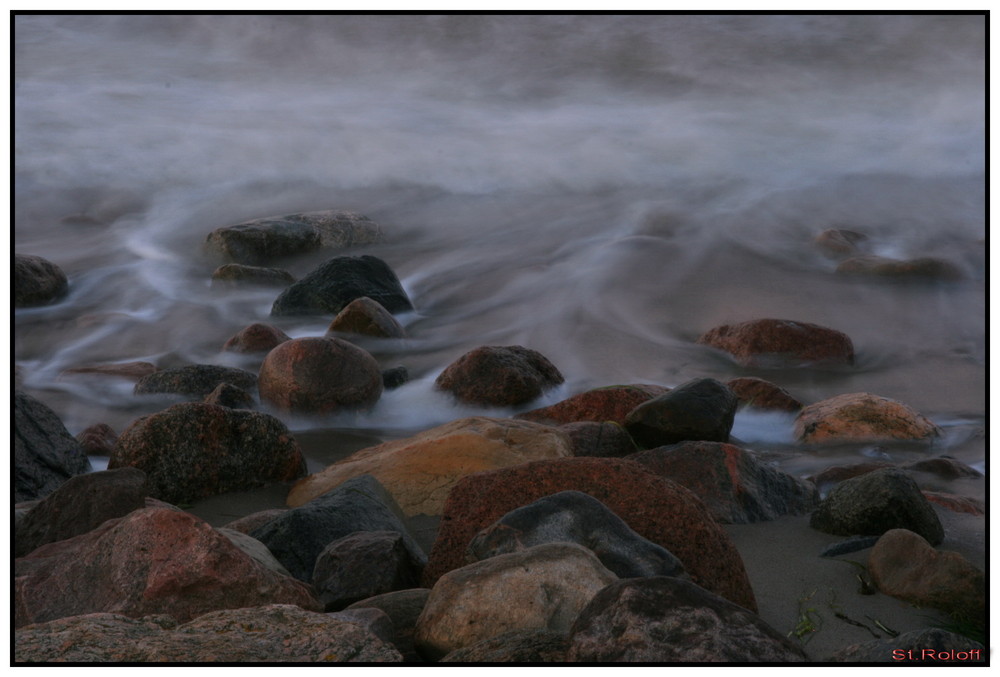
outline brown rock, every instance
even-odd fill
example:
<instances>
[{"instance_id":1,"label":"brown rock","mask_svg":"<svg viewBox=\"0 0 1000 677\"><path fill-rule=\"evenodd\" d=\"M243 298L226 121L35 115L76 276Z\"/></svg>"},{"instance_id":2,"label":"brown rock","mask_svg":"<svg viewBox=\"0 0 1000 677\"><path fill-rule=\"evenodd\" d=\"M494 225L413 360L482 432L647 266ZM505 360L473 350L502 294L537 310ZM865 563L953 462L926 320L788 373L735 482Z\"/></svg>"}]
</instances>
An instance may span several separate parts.
<instances>
[{"instance_id":1,"label":"brown rock","mask_svg":"<svg viewBox=\"0 0 1000 677\"><path fill-rule=\"evenodd\" d=\"M283 269L260 267L231 263L220 266L212 274L212 287L223 286L235 286L243 284L278 287L285 287L295 282L295 278L289 273Z\"/></svg>"},{"instance_id":2,"label":"brown rock","mask_svg":"<svg viewBox=\"0 0 1000 677\"><path fill-rule=\"evenodd\" d=\"M368 297L362 297L352 301L340 311L328 327L328 335L332 332L337 332L366 335L384 338L405 338L405 331L395 318L379 303Z\"/></svg>"},{"instance_id":3,"label":"brown rock","mask_svg":"<svg viewBox=\"0 0 1000 677\"><path fill-rule=\"evenodd\" d=\"M201 399L207 396L222 383L228 383L248 391L257 390L257 374L237 368L203 364L195 364L174 368L162 369L141 378L137 381L133 392L138 395L163 393L180 394Z\"/></svg>"},{"instance_id":4,"label":"brown rock","mask_svg":"<svg viewBox=\"0 0 1000 677\"><path fill-rule=\"evenodd\" d=\"M624 457L639 450L628 433L621 425L611 421L600 423L592 421L582 421L559 426L559 430L563 431L570 438L572 446L572 455L579 457Z\"/></svg>"},{"instance_id":5,"label":"brown rock","mask_svg":"<svg viewBox=\"0 0 1000 677\"><path fill-rule=\"evenodd\" d=\"M275 508L256 512L233 521L226 524L225 528L242 533L247 534L262 526L286 512L286 508Z\"/></svg>"},{"instance_id":6,"label":"brown rock","mask_svg":"<svg viewBox=\"0 0 1000 677\"><path fill-rule=\"evenodd\" d=\"M986 514L986 507L983 502L975 498L960 496L944 492L926 491L921 491L927 500L947 509L957 512L967 513L976 516L981 516Z\"/></svg>"},{"instance_id":7,"label":"brown rock","mask_svg":"<svg viewBox=\"0 0 1000 677\"><path fill-rule=\"evenodd\" d=\"M314 414L330 413L346 409L368 408L375 404L383 392L382 376L378 363L368 352L341 339L333 338L307 337L284 342L268 353L260 369L258 386L261 399L281 410Z\"/></svg>"},{"instance_id":8,"label":"brown rock","mask_svg":"<svg viewBox=\"0 0 1000 677\"><path fill-rule=\"evenodd\" d=\"M986 585L985 574L957 552L936 551L922 536L905 529L894 529L885 533L874 546L869 556L868 567L873 581L882 593L919 605L934 608L959 617L981 628L986 621Z\"/></svg>"},{"instance_id":9,"label":"brown rock","mask_svg":"<svg viewBox=\"0 0 1000 677\"><path fill-rule=\"evenodd\" d=\"M435 381L436 387L450 392L461 402L474 405L500 407L524 404L537 398L546 390L564 382L563 376L549 360L536 351L519 346L483 346L465 354L445 369Z\"/></svg>"},{"instance_id":10,"label":"brown rock","mask_svg":"<svg viewBox=\"0 0 1000 677\"><path fill-rule=\"evenodd\" d=\"M331 490L350 478L368 474L373 476L389 491L406 515L425 514L440 515L449 491L462 477L471 473L521 464L533 460L562 457L571 455L571 441L557 429L529 422L481 417L474 417L451 422L407 438L364 449L298 482L287 496L288 506L299 506Z\"/></svg>"},{"instance_id":11,"label":"brown rock","mask_svg":"<svg viewBox=\"0 0 1000 677\"><path fill-rule=\"evenodd\" d=\"M131 362L84 365L67 369L62 372L59 376L77 374L100 374L118 377L136 381L157 371L157 367L151 363L142 361L133 361Z\"/></svg>"},{"instance_id":12,"label":"brown rock","mask_svg":"<svg viewBox=\"0 0 1000 677\"><path fill-rule=\"evenodd\" d=\"M859 256L843 261L836 269L836 273L857 275L874 276L900 280L919 279L950 281L960 280L964 277L962 271L955 265L945 260L934 258L921 258L909 260L897 260L876 256Z\"/></svg>"},{"instance_id":13,"label":"brown rock","mask_svg":"<svg viewBox=\"0 0 1000 677\"><path fill-rule=\"evenodd\" d=\"M983 477L982 473L975 469L950 457L935 457L937 458L926 459L907 464L904 468L908 470L932 474L947 480Z\"/></svg>"},{"instance_id":14,"label":"brown rock","mask_svg":"<svg viewBox=\"0 0 1000 677\"><path fill-rule=\"evenodd\" d=\"M694 582L748 609L756 611L756 603L741 557L729 537L715 521L703 503L691 492L673 481L657 476L635 462L621 459L565 458L527 463L513 467L470 475L459 481L448 495L437 538L432 548L422 580L424 586L431 586L441 575L464 564L466 550L475 536L511 511L558 492L572 490L583 492L600 501L641 536L665 548L679 559Z\"/></svg>"},{"instance_id":15,"label":"brown rock","mask_svg":"<svg viewBox=\"0 0 1000 677\"><path fill-rule=\"evenodd\" d=\"M68 279L59 266L39 256L19 254L15 254L13 264L13 304L15 308L20 308L47 305L58 300L68 293Z\"/></svg>"},{"instance_id":16,"label":"brown rock","mask_svg":"<svg viewBox=\"0 0 1000 677\"><path fill-rule=\"evenodd\" d=\"M518 414L514 418L542 423L561 424L589 421L596 422L611 421L623 426L628 413L644 402L670 391L662 386L639 384L633 385L611 386L589 390L552 405Z\"/></svg>"},{"instance_id":17,"label":"brown rock","mask_svg":"<svg viewBox=\"0 0 1000 677\"><path fill-rule=\"evenodd\" d=\"M111 427L104 423L100 423L88 427L76 435L76 439L80 444L82 450L88 456L110 456L115 443L117 439L117 435Z\"/></svg>"},{"instance_id":18,"label":"brown rock","mask_svg":"<svg viewBox=\"0 0 1000 677\"><path fill-rule=\"evenodd\" d=\"M766 380L752 377L744 377L730 380L726 384L738 398L741 405L760 409L796 412L802 408L802 404L782 388Z\"/></svg>"},{"instance_id":19,"label":"brown rock","mask_svg":"<svg viewBox=\"0 0 1000 677\"><path fill-rule=\"evenodd\" d=\"M136 618L151 614L166 614L182 622L213 610L279 603L295 604L311 610L321 610L304 584L266 569L199 518L184 512L146 507L110 521L85 534L43 546L15 562L14 600L15 627L83 614L101 612L117 613Z\"/></svg>"},{"instance_id":20,"label":"brown rock","mask_svg":"<svg viewBox=\"0 0 1000 677\"><path fill-rule=\"evenodd\" d=\"M223 347L223 351L229 351L243 353L268 352L282 343L291 340L283 331L271 325L262 323L254 323L241 330L227 341Z\"/></svg>"},{"instance_id":21,"label":"brown rock","mask_svg":"<svg viewBox=\"0 0 1000 677\"><path fill-rule=\"evenodd\" d=\"M901 440L928 440L936 438L941 434L940 429L926 418L904 404L891 399L866 393L851 393L839 395L803 408L795 422L795 435L800 442L807 444Z\"/></svg>"},{"instance_id":22,"label":"brown rock","mask_svg":"<svg viewBox=\"0 0 1000 677\"><path fill-rule=\"evenodd\" d=\"M841 332L813 324L777 319L759 319L732 325L724 325L711 329L698 339L697 343L710 346L729 353L742 365L752 367L785 366L806 366L818 364L854 364L854 349L850 338Z\"/></svg>"}]
</instances>

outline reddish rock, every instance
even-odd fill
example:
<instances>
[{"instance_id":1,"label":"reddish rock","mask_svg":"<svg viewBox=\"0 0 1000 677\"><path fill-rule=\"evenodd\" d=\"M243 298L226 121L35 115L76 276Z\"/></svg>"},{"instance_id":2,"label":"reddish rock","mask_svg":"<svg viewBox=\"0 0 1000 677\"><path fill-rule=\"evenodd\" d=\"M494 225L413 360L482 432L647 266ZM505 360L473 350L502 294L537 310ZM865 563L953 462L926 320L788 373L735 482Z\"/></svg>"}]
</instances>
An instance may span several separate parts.
<instances>
[{"instance_id":1,"label":"reddish rock","mask_svg":"<svg viewBox=\"0 0 1000 677\"><path fill-rule=\"evenodd\" d=\"M557 428L563 432L570 438L573 456L582 457L623 457L636 452L638 449L628 432L619 424L612 422L581 421L562 425Z\"/></svg>"},{"instance_id":2,"label":"reddish rock","mask_svg":"<svg viewBox=\"0 0 1000 677\"><path fill-rule=\"evenodd\" d=\"M283 331L271 325L263 323L254 323L241 330L227 341L223 347L223 351L229 351L243 353L268 352L283 342L291 340Z\"/></svg>"},{"instance_id":3,"label":"reddish rock","mask_svg":"<svg viewBox=\"0 0 1000 677\"><path fill-rule=\"evenodd\" d=\"M902 280L917 279L948 281L961 280L964 276L961 271L956 265L942 259L932 258L920 258L908 260L897 260L876 256L859 256L843 261L836 269L837 273L845 274L871 276Z\"/></svg>"},{"instance_id":4,"label":"reddish rock","mask_svg":"<svg viewBox=\"0 0 1000 677\"><path fill-rule=\"evenodd\" d=\"M446 368L434 382L437 388L451 392L460 401L468 404L499 407L524 404L538 398L545 390L564 382L563 376L549 360L536 351L519 346L484 346L467 353Z\"/></svg>"},{"instance_id":5,"label":"reddish rock","mask_svg":"<svg viewBox=\"0 0 1000 677\"><path fill-rule=\"evenodd\" d=\"M260 369L258 386L261 399L280 410L314 414L331 413L346 409L368 408L375 404L383 392L382 375L377 361L366 351L342 339L319 337L308 337L286 341L268 353Z\"/></svg>"},{"instance_id":6,"label":"reddish rock","mask_svg":"<svg viewBox=\"0 0 1000 677\"><path fill-rule=\"evenodd\" d=\"M903 440L930 440L940 436L941 430L929 420L903 403L868 393L850 393L836 396L803 408L795 422L794 434L799 441L806 444Z\"/></svg>"},{"instance_id":7,"label":"reddish rock","mask_svg":"<svg viewBox=\"0 0 1000 677\"><path fill-rule=\"evenodd\" d=\"M132 362L83 365L67 369L61 372L60 376L76 374L100 374L118 377L136 381L157 371L157 367L152 363L141 361L130 361Z\"/></svg>"},{"instance_id":8,"label":"reddish rock","mask_svg":"<svg viewBox=\"0 0 1000 677\"><path fill-rule=\"evenodd\" d=\"M76 435L76 439L80 444L82 450L88 456L110 456L113 448L118 436L112 428L106 424L100 423L88 427Z\"/></svg>"},{"instance_id":9,"label":"reddish rock","mask_svg":"<svg viewBox=\"0 0 1000 677\"><path fill-rule=\"evenodd\" d=\"M932 474L947 480L983 477L982 473L975 469L950 457L939 457L917 461L902 467L907 470L922 472Z\"/></svg>"},{"instance_id":10,"label":"reddish rock","mask_svg":"<svg viewBox=\"0 0 1000 677\"><path fill-rule=\"evenodd\" d=\"M555 493L570 490L581 491L600 501L641 536L665 548L682 562L691 579L703 587L751 610L756 610L756 603L741 557L729 537L715 521L703 503L687 489L672 481L654 474L635 462L620 459L566 458L532 462L513 467L474 474L464 478L449 492L438 533L423 575L423 586L430 587L443 574L464 565L466 549L477 534L513 510Z\"/></svg>"},{"instance_id":11,"label":"reddish rock","mask_svg":"<svg viewBox=\"0 0 1000 677\"><path fill-rule=\"evenodd\" d=\"M339 312L328 327L328 335L333 332L365 335L384 338L402 338L406 336L405 331L395 318L379 303L368 297L362 297L352 301Z\"/></svg>"},{"instance_id":12,"label":"reddish rock","mask_svg":"<svg viewBox=\"0 0 1000 677\"><path fill-rule=\"evenodd\" d=\"M982 501L969 497L960 496L944 492L922 491L924 497L931 502L950 510L957 512L967 513L976 516L981 516L986 514L986 506Z\"/></svg>"},{"instance_id":13,"label":"reddish rock","mask_svg":"<svg viewBox=\"0 0 1000 677\"><path fill-rule=\"evenodd\" d=\"M124 517L104 522L100 527L80 536L42 546L28 556L15 561L14 599L15 627L89 613L110 612L136 618L153 614L167 614L181 623L213 610L277 604L294 604L315 612L322 609L305 584L267 569L202 520L187 513L167 509L147 508L134 511Z\"/></svg>"},{"instance_id":14,"label":"reddish rock","mask_svg":"<svg viewBox=\"0 0 1000 677\"><path fill-rule=\"evenodd\" d=\"M732 325L724 325L711 329L698 339L697 343L710 346L729 353L742 365L752 367L785 366L804 366L818 364L854 364L854 349L851 339L841 332L813 324L777 319L759 319Z\"/></svg>"},{"instance_id":15,"label":"reddish rock","mask_svg":"<svg viewBox=\"0 0 1000 677\"><path fill-rule=\"evenodd\" d=\"M807 479L815 484L821 493L825 493L828 489L841 482L879 469L893 467L890 463L875 461L842 466L831 466L812 476Z\"/></svg>"},{"instance_id":16,"label":"reddish rock","mask_svg":"<svg viewBox=\"0 0 1000 677\"><path fill-rule=\"evenodd\" d=\"M859 232L843 229L827 229L815 237L814 242L824 253L832 258L841 258L858 254L860 250L860 245L868 240L867 236Z\"/></svg>"},{"instance_id":17,"label":"reddish rock","mask_svg":"<svg viewBox=\"0 0 1000 677\"><path fill-rule=\"evenodd\" d=\"M760 409L796 412L802 408L802 404L794 398L784 389L766 380L753 377L744 377L730 380L726 384L733 392L740 402L741 406L748 406Z\"/></svg>"},{"instance_id":18,"label":"reddish rock","mask_svg":"<svg viewBox=\"0 0 1000 677\"><path fill-rule=\"evenodd\" d=\"M668 388L655 385L635 384L610 386L589 390L547 407L536 409L516 415L515 418L542 423L563 424L588 421L597 422L611 421L623 426L628 413L644 402L668 392Z\"/></svg>"},{"instance_id":19,"label":"reddish rock","mask_svg":"<svg viewBox=\"0 0 1000 677\"><path fill-rule=\"evenodd\" d=\"M59 266L39 256L19 254L15 254L13 264L13 307L18 308L47 305L58 300L68 293L68 279Z\"/></svg>"}]
</instances>

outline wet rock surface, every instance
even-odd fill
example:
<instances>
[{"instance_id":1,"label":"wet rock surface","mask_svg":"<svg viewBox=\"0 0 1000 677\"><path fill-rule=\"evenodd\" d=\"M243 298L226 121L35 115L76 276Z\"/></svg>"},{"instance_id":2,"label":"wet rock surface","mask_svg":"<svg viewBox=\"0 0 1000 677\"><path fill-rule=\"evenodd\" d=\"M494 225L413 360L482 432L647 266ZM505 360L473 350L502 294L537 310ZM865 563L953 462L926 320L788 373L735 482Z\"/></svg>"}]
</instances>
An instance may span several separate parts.
<instances>
[{"instance_id":1,"label":"wet rock surface","mask_svg":"<svg viewBox=\"0 0 1000 677\"><path fill-rule=\"evenodd\" d=\"M564 379L556 367L541 353L521 346L483 346L467 353L451 364L436 378L435 386L452 394L462 403L491 407L515 406L529 402L537 398L545 391L562 383Z\"/></svg>"},{"instance_id":2,"label":"wet rock surface","mask_svg":"<svg viewBox=\"0 0 1000 677\"><path fill-rule=\"evenodd\" d=\"M714 379L702 378L686 382L666 393L641 404L629 413L625 422L625 428L640 447L647 449L689 440L701 440L727 442L734 422L738 401L732 391Z\"/></svg>"},{"instance_id":3,"label":"wet rock surface","mask_svg":"<svg viewBox=\"0 0 1000 677\"><path fill-rule=\"evenodd\" d=\"M809 323L780 319L759 319L732 325L721 325L710 330L698 338L697 343L710 346L730 354L740 365L753 367L820 365L852 365L854 361L854 348L851 339L845 334L836 330Z\"/></svg>"},{"instance_id":4,"label":"wet rock surface","mask_svg":"<svg viewBox=\"0 0 1000 677\"><path fill-rule=\"evenodd\" d=\"M818 444L844 442L861 442L885 440L932 440L940 436L941 431L933 422L901 402L868 393L849 393L836 396L804 407L796 419L794 434L801 443Z\"/></svg>"},{"instance_id":5,"label":"wet rock surface","mask_svg":"<svg viewBox=\"0 0 1000 677\"><path fill-rule=\"evenodd\" d=\"M67 294L69 289L68 278L59 266L40 256L20 254L15 254L13 264L13 307L22 308L47 305L59 300Z\"/></svg>"},{"instance_id":6,"label":"wet rock surface","mask_svg":"<svg viewBox=\"0 0 1000 677\"><path fill-rule=\"evenodd\" d=\"M240 353L247 353L268 352L283 342L290 340L290 337L281 330L271 325L263 323L254 323L241 330L227 341L223 347L223 351L230 351Z\"/></svg>"},{"instance_id":7,"label":"wet rock surface","mask_svg":"<svg viewBox=\"0 0 1000 677\"><path fill-rule=\"evenodd\" d=\"M406 337L406 332L396 319L378 302L367 297L361 297L350 302L335 317L328 327L328 332L338 332L350 334L357 334L382 338L402 338Z\"/></svg>"},{"instance_id":8,"label":"wet rock surface","mask_svg":"<svg viewBox=\"0 0 1000 677\"><path fill-rule=\"evenodd\" d=\"M271 316L336 315L355 299L367 297L379 303L390 313L412 310L413 306L392 269L382 260L370 255L365 255L358 257L336 257L325 262L301 279L284 290L272 304Z\"/></svg>"},{"instance_id":9,"label":"wet rock surface","mask_svg":"<svg viewBox=\"0 0 1000 677\"><path fill-rule=\"evenodd\" d=\"M631 411L645 402L669 391L669 389L661 386L638 384L634 385L610 386L585 391L553 405L517 414L515 418L543 423L564 424L583 422L603 422L612 421L624 427L626 418Z\"/></svg>"},{"instance_id":10,"label":"wet rock surface","mask_svg":"<svg viewBox=\"0 0 1000 677\"><path fill-rule=\"evenodd\" d=\"M326 545L317 558L312 575L312 583L316 596L324 604L326 611L337 611L355 602L385 593L412 588L418 584L421 571L425 561L422 557L418 559L408 550L402 533L391 531L360 531L330 542Z\"/></svg>"},{"instance_id":11,"label":"wet rock surface","mask_svg":"<svg viewBox=\"0 0 1000 677\"><path fill-rule=\"evenodd\" d=\"M244 285L251 285L275 287L285 287L294 283L295 279L288 271L281 269L246 265L234 263L219 266L212 274L212 287L232 287Z\"/></svg>"},{"instance_id":12,"label":"wet rock surface","mask_svg":"<svg viewBox=\"0 0 1000 677\"><path fill-rule=\"evenodd\" d=\"M45 497L71 477L91 471L90 463L79 442L68 432L60 419L46 404L22 391L15 391L12 417L14 444L13 497L15 502L27 501Z\"/></svg>"}]
</instances>

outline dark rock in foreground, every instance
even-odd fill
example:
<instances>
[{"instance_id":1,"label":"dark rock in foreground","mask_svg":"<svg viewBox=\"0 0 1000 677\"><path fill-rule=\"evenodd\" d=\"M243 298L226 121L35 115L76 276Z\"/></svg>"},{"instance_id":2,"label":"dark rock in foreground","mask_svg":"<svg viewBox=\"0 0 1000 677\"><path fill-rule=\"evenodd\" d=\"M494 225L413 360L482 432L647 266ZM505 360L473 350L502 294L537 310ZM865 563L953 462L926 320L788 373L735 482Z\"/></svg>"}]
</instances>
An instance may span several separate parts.
<instances>
[{"instance_id":1,"label":"dark rock in foreground","mask_svg":"<svg viewBox=\"0 0 1000 677\"><path fill-rule=\"evenodd\" d=\"M593 421L581 421L557 427L568 436L572 445L572 455L578 457L624 457L638 451L634 441L625 429L617 423L610 421L600 423Z\"/></svg>"},{"instance_id":2,"label":"dark rock in foreground","mask_svg":"<svg viewBox=\"0 0 1000 677\"><path fill-rule=\"evenodd\" d=\"M13 304L15 308L20 308L47 305L65 296L68 291L68 280L64 272L55 264L39 256L19 254L15 254L13 265Z\"/></svg>"},{"instance_id":3,"label":"dark rock in foreground","mask_svg":"<svg viewBox=\"0 0 1000 677\"><path fill-rule=\"evenodd\" d=\"M701 336L696 342L727 352L741 365L753 367L788 366L800 366L822 364L845 364L850 365L854 363L854 349L850 338L841 332L814 324L777 319L759 319L732 325L721 325L710 330Z\"/></svg>"},{"instance_id":4,"label":"dark rock in foreground","mask_svg":"<svg viewBox=\"0 0 1000 677\"><path fill-rule=\"evenodd\" d=\"M383 611L392 620L394 631L393 643L403 655L406 662L419 662L423 660L416 652L413 642L413 635L416 624L430 593L430 588L413 588L378 595L359 601L347 607L347 611L359 609L373 608Z\"/></svg>"},{"instance_id":5,"label":"dark rock in foreground","mask_svg":"<svg viewBox=\"0 0 1000 677\"><path fill-rule=\"evenodd\" d=\"M222 383L227 383L253 393L257 388L257 376L251 372L237 368L212 365L199 364L157 371L139 379L134 389L134 394L148 394L167 393L178 394L201 399L208 395Z\"/></svg>"},{"instance_id":6,"label":"dark rock in foreground","mask_svg":"<svg viewBox=\"0 0 1000 677\"><path fill-rule=\"evenodd\" d=\"M358 257L336 257L322 264L300 280L284 290L272 304L271 316L322 315L336 315L355 299L368 297L382 305L390 314L410 310L412 306L396 275L384 261L373 256L365 255Z\"/></svg>"},{"instance_id":7,"label":"dark rock in foreground","mask_svg":"<svg viewBox=\"0 0 1000 677\"><path fill-rule=\"evenodd\" d=\"M733 425L738 402L733 392L715 379L703 378L692 380L678 386L672 390L640 405L627 415L625 428L640 447L651 448L689 440L727 442Z\"/></svg>"},{"instance_id":8,"label":"dark rock in foreground","mask_svg":"<svg viewBox=\"0 0 1000 677\"><path fill-rule=\"evenodd\" d=\"M13 484L13 502L28 501L45 497L71 477L91 471L90 463L77 440L68 432L59 418L48 406L22 391L16 391L14 395L13 420L14 453Z\"/></svg>"},{"instance_id":9,"label":"dark rock in foreground","mask_svg":"<svg viewBox=\"0 0 1000 677\"><path fill-rule=\"evenodd\" d=\"M402 533L391 531L359 531L333 541L326 545L317 558L312 575L312 585L317 597L324 604L326 611L337 611L355 602L381 594L415 587L418 583L421 571L425 561L422 557L416 560L407 547Z\"/></svg>"},{"instance_id":10,"label":"dark rock in foreground","mask_svg":"<svg viewBox=\"0 0 1000 677\"><path fill-rule=\"evenodd\" d=\"M499 407L520 405L534 400L546 390L562 383L564 379L556 367L542 353L520 346L483 346L467 353L451 364L439 375L435 382L437 388L451 393L461 402L474 405Z\"/></svg>"}]
</instances>

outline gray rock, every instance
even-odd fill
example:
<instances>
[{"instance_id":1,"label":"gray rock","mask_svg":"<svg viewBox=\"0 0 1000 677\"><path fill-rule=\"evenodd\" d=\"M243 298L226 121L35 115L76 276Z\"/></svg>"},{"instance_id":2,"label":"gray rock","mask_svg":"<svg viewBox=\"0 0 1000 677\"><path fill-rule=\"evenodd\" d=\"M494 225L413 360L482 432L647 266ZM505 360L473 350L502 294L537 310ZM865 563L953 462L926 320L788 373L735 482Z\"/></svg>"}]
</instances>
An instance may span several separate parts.
<instances>
[{"instance_id":1,"label":"gray rock","mask_svg":"<svg viewBox=\"0 0 1000 677\"><path fill-rule=\"evenodd\" d=\"M47 305L65 296L68 291L68 280L64 272L55 264L39 256L19 254L15 254L13 265L13 306L19 308Z\"/></svg>"},{"instance_id":2,"label":"gray rock","mask_svg":"<svg viewBox=\"0 0 1000 677\"><path fill-rule=\"evenodd\" d=\"M820 531L837 535L879 535L896 528L907 529L921 535L934 546L940 544L944 538L944 531L938 516L913 479L902 470L895 468L883 468L844 481L835 486L811 516L810 526Z\"/></svg>"},{"instance_id":3,"label":"gray rock","mask_svg":"<svg viewBox=\"0 0 1000 677\"><path fill-rule=\"evenodd\" d=\"M405 543L413 558L423 566L426 562L426 556L405 526L405 518L392 497L375 478L368 474L351 479L305 504L289 510L262 526L252 531L250 535L264 543L296 579L311 582L317 558L330 542L358 531L390 531L402 533Z\"/></svg>"},{"instance_id":4,"label":"gray rock","mask_svg":"<svg viewBox=\"0 0 1000 677\"><path fill-rule=\"evenodd\" d=\"M13 425L14 439L14 502L20 502L42 498L49 494L71 477L91 471L90 463L77 441L66 429L56 414L45 404L22 391L16 391L14 397Z\"/></svg>"},{"instance_id":5,"label":"gray rock","mask_svg":"<svg viewBox=\"0 0 1000 677\"><path fill-rule=\"evenodd\" d=\"M390 531L360 531L332 541L324 548L316 560L312 576L313 589L318 599L324 604L327 611L337 611L354 602L380 594L414 587L418 584L423 562L417 561L407 548L403 534ZM377 567L372 566L372 562L379 562Z\"/></svg>"},{"instance_id":6,"label":"gray rock","mask_svg":"<svg viewBox=\"0 0 1000 677\"><path fill-rule=\"evenodd\" d=\"M967 664L975 662L987 662L988 656L986 648L978 642L963 636L938 628L932 628L908 632L887 640L875 640L846 647L827 658L826 662L892 663L897 665L914 663L935 664Z\"/></svg>"},{"instance_id":7,"label":"gray rock","mask_svg":"<svg viewBox=\"0 0 1000 677\"><path fill-rule=\"evenodd\" d=\"M284 290L272 304L271 316L320 315L336 315L355 299L368 297L382 305L390 313L412 310L412 305L394 272L384 261L373 256L365 255L358 257L336 257L325 262L301 279Z\"/></svg>"},{"instance_id":8,"label":"gray rock","mask_svg":"<svg viewBox=\"0 0 1000 677\"><path fill-rule=\"evenodd\" d=\"M801 648L766 624L760 617L685 580L671 577L652 577L617 581L602 589L579 614L571 630L567 660L571 662L602 663L636 662L661 663L703 663L707 662L770 663L805 662L809 660Z\"/></svg>"},{"instance_id":9,"label":"gray rock","mask_svg":"<svg viewBox=\"0 0 1000 677\"><path fill-rule=\"evenodd\" d=\"M470 543L467 552L468 561L481 561L498 555L521 551L545 543L568 542L576 543L592 551L605 567L621 578L656 576L686 576L683 565L671 552L634 532L628 525L597 499L578 491L564 491L546 497L508 513L494 524L480 532Z\"/></svg>"},{"instance_id":10,"label":"gray rock","mask_svg":"<svg viewBox=\"0 0 1000 677\"><path fill-rule=\"evenodd\" d=\"M715 379L702 378L689 381L664 394L643 403L630 412L626 419L625 428L640 446L647 449L689 440L702 441L728 442L739 400L730 389Z\"/></svg>"},{"instance_id":11,"label":"gray rock","mask_svg":"<svg viewBox=\"0 0 1000 677\"><path fill-rule=\"evenodd\" d=\"M413 635L417 620L426 604L430 592L429 588L416 588L377 595L355 603L348 606L345 611L358 610L372 608L380 610L387 614L393 623L394 633L393 643L403 655L406 662L422 662L423 658L417 654L413 642Z\"/></svg>"}]
</instances>

